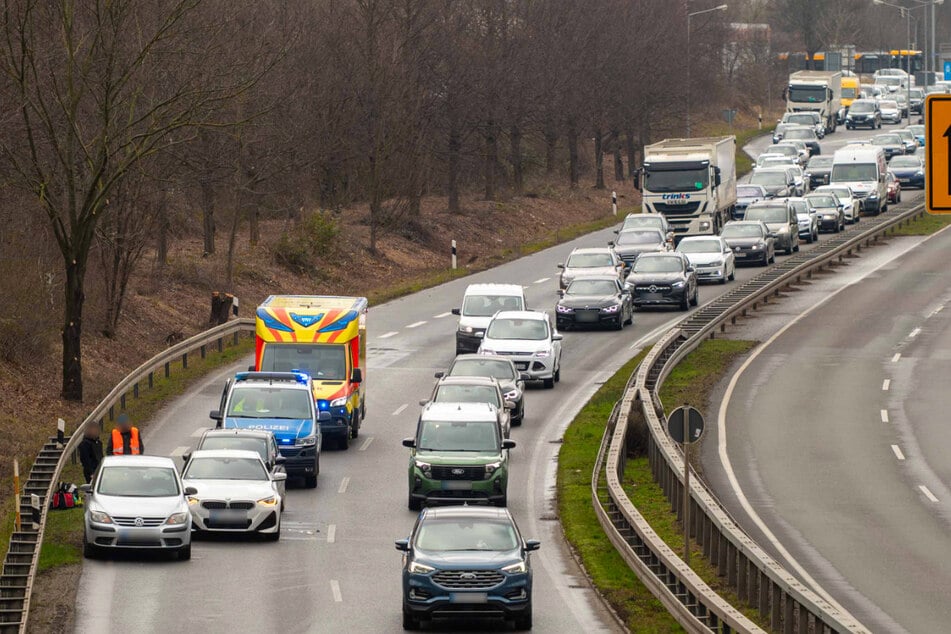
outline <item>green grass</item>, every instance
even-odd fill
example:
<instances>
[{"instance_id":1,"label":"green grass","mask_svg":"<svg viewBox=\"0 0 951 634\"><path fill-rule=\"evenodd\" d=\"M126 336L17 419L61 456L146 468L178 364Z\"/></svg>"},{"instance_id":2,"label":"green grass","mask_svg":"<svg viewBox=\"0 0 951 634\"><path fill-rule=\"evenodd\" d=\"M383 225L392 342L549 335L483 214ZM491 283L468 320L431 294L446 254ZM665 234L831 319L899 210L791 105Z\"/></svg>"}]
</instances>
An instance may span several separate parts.
<instances>
[{"instance_id":1,"label":"green grass","mask_svg":"<svg viewBox=\"0 0 951 634\"><path fill-rule=\"evenodd\" d=\"M920 236L933 234L951 224L951 215L934 215L926 213L909 223L895 230L891 235L902 236Z\"/></svg>"},{"instance_id":2,"label":"green grass","mask_svg":"<svg viewBox=\"0 0 951 634\"><path fill-rule=\"evenodd\" d=\"M755 346L758 342L727 339L708 339L679 363L661 386L660 396L667 412L683 405L688 404L702 411L708 406L711 392L735 358L747 352Z\"/></svg>"},{"instance_id":3,"label":"green grass","mask_svg":"<svg viewBox=\"0 0 951 634\"><path fill-rule=\"evenodd\" d=\"M623 367L603 385L579 413L565 433L558 461L557 489L559 517L567 540L578 555L597 590L602 594L631 631L637 634L684 631L662 605L640 581L611 544L599 523L592 505L590 483L595 459L607 421L615 403L621 396L627 380L646 353L642 352Z\"/></svg>"}]
</instances>

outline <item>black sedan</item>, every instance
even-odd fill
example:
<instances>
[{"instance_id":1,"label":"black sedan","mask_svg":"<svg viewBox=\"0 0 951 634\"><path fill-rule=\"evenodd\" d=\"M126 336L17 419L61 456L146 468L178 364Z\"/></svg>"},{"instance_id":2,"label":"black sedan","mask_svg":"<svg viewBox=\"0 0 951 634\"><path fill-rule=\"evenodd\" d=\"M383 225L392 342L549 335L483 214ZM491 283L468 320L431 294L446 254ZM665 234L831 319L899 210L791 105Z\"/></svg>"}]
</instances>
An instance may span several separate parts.
<instances>
[{"instance_id":1,"label":"black sedan","mask_svg":"<svg viewBox=\"0 0 951 634\"><path fill-rule=\"evenodd\" d=\"M682 253L664 253L642 254L636 261L626 281L626 285L633 295L634 308L652 306L677 306L683 310L688 310L691 305L696 306L699 298L697 277L687 258Z\"/></svg>"},{"instance_id":2,"label":"black sedan","mask_svg":"<svg viewBox=\"0 0 951 634\"><path fill-rule=\"evenodd\" d=\"M630 291L622 286L616 277L603 276L575 279L562 294L562 298L556 305L556 314L557 328L566 330L576 326L608 326L620 331L626 325L633 323L634 310Z\"/></svg>"},{"instance_id":3,"label":"black sedan","mask_svg":"<svg viewBox=\"0 0 951 634\"><path fill-rule=\"evenodd\" d=\"M721 236L733 251L737 264L746 262L751 263L757 263L764 267L775 260L775 238L762 221L733 221L726 224L721 232Z\"/></svg>"},{"instance_id":4,"label":"black sedan","mask_svg":"<svg viewBox=\"0 0 951 634\"><path fill-rule=\"evenodd\" d=\"M435 372L435 377L439 379L445 376L458 377L468 376L489 377L496 379L499 383L502 390L504 399L515 403L515 408L511 413L511 425L516 426L521 425L525 415L524 396L525 382L528 378L528 374L518 368L510 358L503 356L476 354L462 354L455 357L447 371Z\"/></svg>"},{"instance_id":5,"label":"black sedan","mask_svg":"<svg viewBox=\"0 0 951 634\"><path fill-rule=\"evenodd\" d=\"M895 176L903 188L925 188L925 176L924 165L922 161L918 156L912 155L905 155L903 156L896 156L891 159L888 164L888 168Z\"/></svg>"},{"instance_id":6,"label":"black sedan","mask_svg":"<svg viewBox=\"0 0 951 634\"><path fill-rule=\"evenodd\" d=\"M814 127L806 126L795 126L786 129L784 140L787 141L796 140L803 141L809 149L812 156L818 156L821 152L818 136Z\"/></svg>"},{"instance_id":7,"label":"black sedan","mask_svg":"<svg viewBox=\"0 0 951 634\"><path fill-rule=\"evenodd\" d=\"M805 169L805 177L809 179L811 189L830 183L830 179L833 161L833 156L813 156L809 161Z\"/></svg>"}]
</instances>

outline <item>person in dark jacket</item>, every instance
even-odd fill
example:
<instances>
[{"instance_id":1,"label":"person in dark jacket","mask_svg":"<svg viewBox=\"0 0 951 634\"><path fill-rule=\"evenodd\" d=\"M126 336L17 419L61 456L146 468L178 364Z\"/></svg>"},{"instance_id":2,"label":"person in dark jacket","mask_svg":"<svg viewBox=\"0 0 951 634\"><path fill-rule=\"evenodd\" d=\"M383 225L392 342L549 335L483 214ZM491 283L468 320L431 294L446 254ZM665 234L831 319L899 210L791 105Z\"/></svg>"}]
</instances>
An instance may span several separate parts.
<instances>
[{"instance_id":1,"label":"person in dark jacket","mask_svg":"<svg viewBox=\"0 0 951 634\"><path fill-rule=\"evenodd\" d=\"M144 454L144 444L140 436L139 430L131 424L130 418L127 413L123 413L118 416L116 423L116 427L111 432L107 446L107 455L137 455Z\"/></svg>"},{"instance_id":2,"label":"person in dark jacket","mask_svg":"<svg viewBox=\"0 0 951 634\"><path fill-rule=\"evenodd\" d=\"M78 447L79 460L81 462L86 483L90 483L103 457L103 448L99 433L100 431L98 423L92 422L87 425L84 429L84 436Z\"/></svg>"}]
</instances>

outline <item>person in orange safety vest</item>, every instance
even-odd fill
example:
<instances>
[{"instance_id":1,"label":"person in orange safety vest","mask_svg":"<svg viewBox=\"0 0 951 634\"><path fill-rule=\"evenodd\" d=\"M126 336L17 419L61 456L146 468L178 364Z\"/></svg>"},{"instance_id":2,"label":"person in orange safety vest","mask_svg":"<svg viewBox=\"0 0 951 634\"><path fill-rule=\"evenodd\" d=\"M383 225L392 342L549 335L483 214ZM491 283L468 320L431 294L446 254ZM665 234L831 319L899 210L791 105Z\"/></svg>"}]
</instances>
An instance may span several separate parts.
<instances>
[{"instance_id":1,"label":"person in orange safety vest","mask_svg":"<svg viewBox=\"0 0 951 634\"><path fill-rule=\"evenodd\" d=\"M144 453L144 445L141 439L138 428L132 426L130 418L127 413L121 413L117 419L116 426L110 435L107 447L107 455L139 455Z\"/></svg>"}]
</instances>

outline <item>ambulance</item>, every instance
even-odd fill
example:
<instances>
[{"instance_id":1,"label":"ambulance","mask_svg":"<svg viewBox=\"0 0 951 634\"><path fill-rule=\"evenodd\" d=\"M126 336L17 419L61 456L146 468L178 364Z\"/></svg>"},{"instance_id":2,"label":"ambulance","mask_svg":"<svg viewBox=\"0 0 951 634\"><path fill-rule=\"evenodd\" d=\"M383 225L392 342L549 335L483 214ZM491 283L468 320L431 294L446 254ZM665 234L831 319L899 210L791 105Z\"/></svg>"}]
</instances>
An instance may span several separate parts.
<instances>
[{"instance_id":1,"label":"ambulance","mask_svg":"<svg viewBox=\"0 0 951 634\"><path fill-rule=\"evenodd\" d=\"M267 372L304 372L312 378L314 396L318 411L331 413L330 419L321 416L320 427L324 443L333 442L341 449L348 449L351 440L357 437L365 414L366 328L368 301L363 297L311 296L274 296L267 298L256 310L256 327L255 370Z\"/></svg>"}]
</instances>

